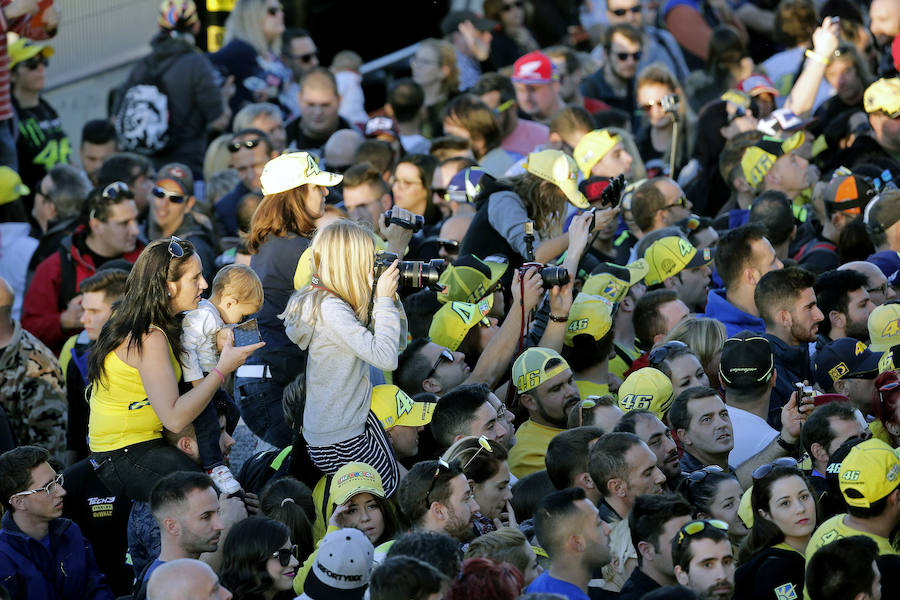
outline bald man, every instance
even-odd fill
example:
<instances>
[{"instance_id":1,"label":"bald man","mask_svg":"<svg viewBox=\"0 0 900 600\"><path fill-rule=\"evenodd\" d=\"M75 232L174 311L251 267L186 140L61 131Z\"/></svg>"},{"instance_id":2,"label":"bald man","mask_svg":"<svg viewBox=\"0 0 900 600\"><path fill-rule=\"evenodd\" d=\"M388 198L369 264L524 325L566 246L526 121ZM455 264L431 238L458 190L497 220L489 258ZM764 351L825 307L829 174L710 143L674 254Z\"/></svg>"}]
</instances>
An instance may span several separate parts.
<instances>
[{"instance_id":1,"label":"bald man","mask_svg":"<svg viewBox=\"0 0 900 600\"><path fill-rule=\"evenodd\" d=\"M53 457L67 465L70 461L66 455L66 434L68 408L62 371L54 354L36 337L22 327L20 322L12 318L11 313L15 298L13 289L5 279L0 278L0 407L6 412L12 432L20 445L35 445L47 449Z\"/></svg>"},{"instance_id":2,"label":"bald man","mask_svg":"<svg viewBox=\"0 0 900 600\"><path fill-rule=\"evenodd\" d=\"M449 263L454 261L458 258L459 248L459 244L465 235L474 216L473 214L458 214L445 220L440 229L439 238L440 245L439 256ZM455 246L452 242L456 242Z\"/></svg>"},{"instance_id":3,"label":"bald man","mask_svg":"<svg viewBox=\"0 0 900 600\"><path fill-rule=\"evenodd\" d=\"M351 129L339 129L330 136L323 149L324 165L321 167L332 172L337 172L342 173L352 165L355 154L365 139L359 132Z\"/></svg>"},{"instance_id":4,"label":"bald man","mask_svg":"<svg viewBox=\"0 0 900 600\"><path fill-rule=\"evenodd\" d=\"M150 578L147 590L147 600L230 600L233 594L220 585L218 577L209 565L194 559L179 559L167 562L155 570Z\"/></svg>"},{"instance_id":5,"label":"bald man","mask_svg":"<svg viewBox=\"0 0 900 600\"><path fill-rule=\"evenodd\" d=\"M868 281L866 290L869 294L870 299L875 306L879 306L890 300L894 299L896 295L895 290L888 284L887 279L880 269L872 263L864 261L854 261L841 265L837 270L842 270L851 269L861 273L866 276Z\"/></svg>"},{"instance_id":6,"label":"bald man","mask_svg":"<svg viewBox=\"0 0 900 600\"><path fill-rule=\"evenodd\" d=\"M291 146L296 149L319 151L334 132L340 129L352 129L351 125L338 114L340 100L335 79L330 71L322 67L315 67L306 73L300 83L299 101L302 115L289 123L286 127Z\"/></svg>"},{"instance_id":7,"label":"bald man","mask_svg":"<svg viewBox=\"0 0 900 600\"><path fill-rule=\"evenodd\" d=\"M894 37L900 33L900 0L873 0L870 6L870 30L878 45L882 47L890 45Z\"/></svg>"}]
</instances>

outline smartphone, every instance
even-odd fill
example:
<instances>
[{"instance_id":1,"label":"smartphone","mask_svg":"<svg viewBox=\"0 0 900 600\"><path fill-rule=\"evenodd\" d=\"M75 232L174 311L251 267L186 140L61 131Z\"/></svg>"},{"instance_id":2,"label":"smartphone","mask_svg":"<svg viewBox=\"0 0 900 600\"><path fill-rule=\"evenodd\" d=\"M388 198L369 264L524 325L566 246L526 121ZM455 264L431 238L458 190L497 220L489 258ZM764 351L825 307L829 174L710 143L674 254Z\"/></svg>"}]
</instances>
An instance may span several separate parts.
<instances>
[{"instance_id":1,"label":"smartphone","mask_svg":"<svg viewBox=\"0 0 900 600\"><path fill-rule=\"evenodd\" d=\"M234 339L234 346L247 346L263 341L260 335L256 318L248 320L233 327Z\"/></svg>"}]
</instances>

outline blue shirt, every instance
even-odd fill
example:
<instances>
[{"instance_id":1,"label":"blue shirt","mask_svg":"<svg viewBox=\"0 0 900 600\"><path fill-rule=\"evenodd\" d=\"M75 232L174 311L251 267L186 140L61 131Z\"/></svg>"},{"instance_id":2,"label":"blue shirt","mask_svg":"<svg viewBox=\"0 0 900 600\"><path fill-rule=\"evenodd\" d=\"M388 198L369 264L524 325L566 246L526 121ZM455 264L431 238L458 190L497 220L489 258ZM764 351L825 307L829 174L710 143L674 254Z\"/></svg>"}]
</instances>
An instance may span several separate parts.
<instances>
[{"instance_id":1,"label":"blue shirt","mask_svg":"<svg viewBox=\"0 0 900 600\"><path fill-rule=\"evenodd\" d=\"M755 333L763 334L765 330L765 324L761 318L747 313L734 306L725 298L725 290L709 290L706 308L706 317L718 320L725 325L727 336L731 337L744 330L748 330Z\"/></svg>"},{"instance_id":2,"label":"blue shirt","mask_svg":"<svg viewBox=\"0 0 900 600\"><path fill-rule=\"evenodd\" d=\"M551 577L548 570L540 575L530 584L526 590L527 593L553 593L560 594L571 600L590 600L588 595L576 586L568 582Z\"/></svg>"}]
</instances>

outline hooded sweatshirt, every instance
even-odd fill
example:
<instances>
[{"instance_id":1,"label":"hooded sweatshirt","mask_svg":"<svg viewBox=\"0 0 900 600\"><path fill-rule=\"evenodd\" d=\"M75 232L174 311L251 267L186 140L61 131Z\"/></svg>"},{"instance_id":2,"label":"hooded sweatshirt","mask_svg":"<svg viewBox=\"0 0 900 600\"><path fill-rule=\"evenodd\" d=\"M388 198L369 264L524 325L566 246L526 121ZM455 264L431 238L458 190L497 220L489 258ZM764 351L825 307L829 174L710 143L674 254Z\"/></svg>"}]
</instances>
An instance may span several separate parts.
<instances>
[{"instance_id":1,"label":"hooded sweatshirt","mask_svg":"<svg viewBox=\"0 0 900 600\"><path fill-rule=\"evenodd\" d=\"M303 418L303 436L312 447L333 445L363 434L371 403L372 385L370 380L369 365L385 371L397 369L399 352L405 347L407 334L406 319L401 305L384 296L375 298L373 312L374 333L360 323L350 305L331 293L319 294L295 294L280 317L284 320L286 335L303 350L308 349L306 376L306 403ZM317 298L323 298L317 307Z\"/></svg>"}]
</instances>

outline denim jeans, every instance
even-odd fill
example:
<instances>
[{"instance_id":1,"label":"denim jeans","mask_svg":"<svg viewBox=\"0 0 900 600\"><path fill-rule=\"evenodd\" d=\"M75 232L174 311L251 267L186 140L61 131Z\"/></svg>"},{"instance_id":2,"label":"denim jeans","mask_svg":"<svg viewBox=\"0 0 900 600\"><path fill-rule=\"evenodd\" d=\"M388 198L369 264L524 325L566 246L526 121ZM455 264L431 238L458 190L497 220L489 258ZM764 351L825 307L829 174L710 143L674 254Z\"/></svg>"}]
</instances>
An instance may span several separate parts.
<instances>
[{"instance_id":1,"label":"denim jeans","mask_svg":"<svg viewBox=\"0 0 900 600\"><path fill-rule=\"evenodd\" d=\"M213 468L225 464L219 443L220 439L220 431L218 414L215 407L217 401L233 405L233 402L226 392L219 389L201 413L193 422L198 445L198 451L201 465L205 471L209 471Z\"/></svg>"},{"instance_id":2,"label":"denim jeans","mask_svg":"<svg viewBox=\"0 0 900 600\"><path fill-rule=\"evenodd\" d=\"M97 475L114 495L122 494L136 501L144 502L149 500L150 490L161 477L177 471L200 471L200 467L181 451L160 438L131 445L113 451L92 453L91 458L94 462Z\"/></svg>"},{"instance_id":3,"label":"denim jeans","mask_svg":"<svg viewBox=\"0 0 900 600\"><path fill-rule=\"evenodd\" d=\"M278 448L284 448L291 443L293 435L285 420L282 407L282 400L283 388L270 378L259 378L235 377L235 385L234 396L244 421L255 434L268 443Z\"/></svg>"},{"instance_id":4,"label":"denim jeans","mask_svg":"<svg viewBox=\"0 0 900 600\"><path fill-rule=\"evenodd\" d=\"M9 119L0 121L0 165L9 167L15 171L18 171L18 158L16 145L17 129L17 121L14 115Z\"/></svg>"}]
</instances>

